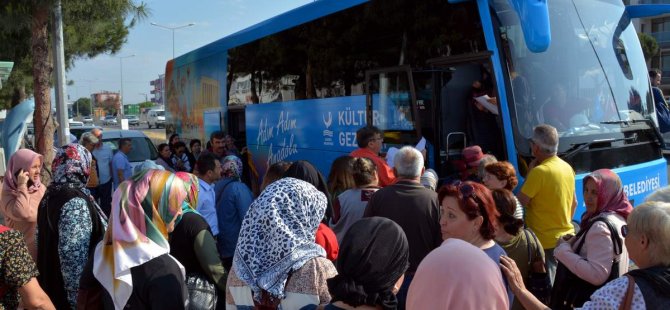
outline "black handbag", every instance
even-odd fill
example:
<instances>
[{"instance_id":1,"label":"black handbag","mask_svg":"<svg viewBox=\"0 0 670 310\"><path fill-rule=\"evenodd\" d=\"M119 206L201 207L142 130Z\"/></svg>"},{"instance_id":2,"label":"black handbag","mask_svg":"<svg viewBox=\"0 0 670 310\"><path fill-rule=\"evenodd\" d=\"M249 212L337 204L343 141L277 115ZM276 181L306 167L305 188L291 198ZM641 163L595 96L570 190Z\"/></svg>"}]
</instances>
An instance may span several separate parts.
<instances>
[{"instance_id":1,"label":"black handbag","mask_svg":"<svg viewBox=\"0 0 670 310\"><path fill-rule=\"evenodd\" d=\"M217 301L217 287L204 276L198 273L188 273L185 280L187 289L189 293L189 300L188 309L193 310L211 310L216 309Z\"/></svg>"},{"instance_id":2,"label":"black handbag","mask_svg":"<svg viewBox=\"0 0 670 310\"><path fill-rule=\"evenodd\" d=\"M532 237L536 245L539 245L539 241L534 233L528 229L524 229L524 234L526 235L528 255L529 272L526 281L527 289L540 301L546 305L549 301L551 296L552 286L550 277L546 270L544 261L541 254L537 251L533 254L531 247L530 237Z\"/></svg>"},{"instance_id":3,"label":"black handbag","mask_svg":"<svg viewBox=\"0 0 670 310\"><path fill-rule=\"evenodd\" d=\"M606 223L610 232L613 243L614 257L610 274L607 280L602 285L594 285L580 278L572 272L559 261L558 263L554 285L551 296L550 308L554 310L567 309L572 309L583 306L584 303L589 300L591 295L598 289L607 283L619 277L619 256L622 252L622 241L617 231L610 222L601 217L594 220L584 229L579 232L575 240L579 240L579 238L583 236L575 249L575 253L579 253L586 239L585 235L594 223L600 221Z\"/></svg>"}]
</instances>

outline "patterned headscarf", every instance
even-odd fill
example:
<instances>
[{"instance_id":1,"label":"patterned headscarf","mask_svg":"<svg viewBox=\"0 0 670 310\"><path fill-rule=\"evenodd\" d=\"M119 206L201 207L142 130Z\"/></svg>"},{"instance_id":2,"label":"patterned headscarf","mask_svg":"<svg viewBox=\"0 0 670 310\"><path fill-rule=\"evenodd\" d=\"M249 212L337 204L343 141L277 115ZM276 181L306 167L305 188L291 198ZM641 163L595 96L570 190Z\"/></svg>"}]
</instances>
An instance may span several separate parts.
<instances>
[{"instance_id":1,"label":"patterned headscarf","mask_svg":"<svg viewBox=\"0 0 670 310\"><path fill-rule=\"evenodd\" d=\"M187 191L188 186L184 179L170 172L158 170L146 170L136 175L131 179L120 184L113 196L112 209L107 230L104 239L96 247L94 263L94 272L95 276L112 297L116 310L124 308L132 292L132 284L131 268L142 264L156 257L169 253L167 225L182 208L191 209ZM183 267L175 260L180 268L184 271Z\"/></svg>"},{"instance_id":2,"label":"patterned headscarf","mask_svg":"<svg viewBox=\"0 0 670 310\"><path fill-rule=\"evenodd\" d=\"M623 189L622 183L619 177L614 171L607 169L599 169L586 176L583 180L583 186L586 187L586 182L590 179L596 183L597 189L597 210L593 213L589 213L585 212L582 216L581 226L585 227L589 220L604 212L614 212L626 219L633 209Z\"/></svg>"},{"instance_id":3,"label":"patterned headscarf","mask_svg":"<svg viewBox=\"0 0 670 310\"><path fill-rule=\"evenodd\" d=\"M92 155L85 147L79 144L69 144L57 149L57 153L52 164L53 178L52 182L55 184L66 184L71 187L85 189L90 173L92 161Z\"/></svg>"},{"instance_id":4,"label":"patterned headscarf","mask_svg":"<svg viewBox=\"0 0 670 310\"><path fill-rule=\"evenodd\" d=\"M283 299L285 295L284 289L289 273L300 268L308 261L316 257L325 257L325 250L314 242L317 228L324 214L326 206L326 197L312 185L304 181L292 178L283 178L269 185L251 205L243 221L233 261L233 266L239 278L245 282L251 289L256 300L260 299L262 289L266 291L276 298Z\"/></svg>"},{"instance_id":5,"label":"patterned headscarf","mask_svg":"<svg viewBox=\"0 0 670 310\"><path fill-rule=\"evenodd\" d=\"M240 158L234 155L227 155L222 161L222 176L225 178L233 178L238 179L241 177L243 169L243 164Z\"/></svg>"},{"instance_id":6,"label":"patterned headscarf","mask_svg":"<svg viewBox=\"0 0 670 310\"><path fill-rule=\"evenodd\" d=\"M12 155L7 166L3 183L3 192L17 194L17 182L15 174L22 169L24 172L28 172L32 165L35 159L39 159L41 163L43 160L43 156L28 149L20 149ZM38 178L37 182L28 188L28 193L31 194L37 192L42 185L40 179Z\"/></svg>"}]
</instances>

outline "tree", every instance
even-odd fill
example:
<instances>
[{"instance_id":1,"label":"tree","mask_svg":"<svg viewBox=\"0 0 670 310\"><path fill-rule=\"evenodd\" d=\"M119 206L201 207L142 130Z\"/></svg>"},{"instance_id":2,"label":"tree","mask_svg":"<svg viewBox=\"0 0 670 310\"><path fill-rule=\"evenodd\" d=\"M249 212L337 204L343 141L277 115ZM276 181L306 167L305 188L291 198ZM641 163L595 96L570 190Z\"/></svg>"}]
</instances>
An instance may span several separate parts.
<instances>
[{"instance_id":1,"label":"tree","mask_svg":"<svg viewBox=\"0 0 670 310\"><path fill-rule=\"evenodd\" d=\"M150 108L156 105L155 104L155 103L148 101L144 102L143 102L139 104L139 108L142 109L146 108Z\"/></svg>"},{"instance_id":2,"label":"tree","mask_svg":"<svg viewBox=\"0 0 670 310\"><path fill-rule=\"evenodd\" d=\"M644 33L638 33L638 37L643 51L644 57L647 63L649 63L652 57L656 56L658 53L660 48L655 38L651 36Z\"/></svg>"},{"instance_id":3,"label":"tree","mask_svg":"<svg viewBox=\"0 0 670 310\"><path fill-rule=\"evenodd\" d=\"M86 97L83 97L76 100L73 105L73 109L74 111L79 113L79 115L91 115L92 111L91 110L91 99Z\"/></svg>"},{"instance_id":4,"label":"tree","mask_svg":"<svg viewBox=\"0 0 670 310\"><path fill-rule=\"evenodd\" d=\"M32 94L35 99L34 127L36 136L35 147L36 151L44 156L44 167L50 167L53 157L53 134L55 126L51 111L50 89L52 84L53 60L53 48L50 37L52 27L52 13L57 0L5 0L0 8L0 49L0 59L11 59L16 63L7 85L0 91L0 105L9 103L14 106ZM103 53L115 53L120 50L128 34L128 29L150 14L145 3L135 4L133 0L108 0L104 1L82 0L61 0L62 8L66 67L70 68L76 59L95 57ZM49 181L51 174L43 169L43 180Z\"/></svg>"}]
</instances>

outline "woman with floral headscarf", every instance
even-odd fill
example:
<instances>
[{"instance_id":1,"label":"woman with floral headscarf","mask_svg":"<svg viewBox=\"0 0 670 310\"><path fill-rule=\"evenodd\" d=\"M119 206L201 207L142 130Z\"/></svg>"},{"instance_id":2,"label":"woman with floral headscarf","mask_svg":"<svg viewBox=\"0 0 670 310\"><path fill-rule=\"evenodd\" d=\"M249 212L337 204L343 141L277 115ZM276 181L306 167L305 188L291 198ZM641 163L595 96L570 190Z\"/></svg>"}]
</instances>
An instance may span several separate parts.
<instances>
[{"instance_id":1,"label":"woman with floral headscarf","mask_svg":"<svg viewBox=\"0 0 670 310\"><path fill-rule=\"evenodd\" d=\"M230 154L223 159L222 170L223 179L217 182L214 187L219 234L217 238L217 242L220 256L226 270L230 270L232 266L233 257L243 220L253 200L253 194L249 188L241 180L243 165L239 157Z\"/></svg>"},{"instance_id":2,"label":"woman with floral headscarf","mask_svg":"<svg viewBox=\"0 0 670 310\"><path fill-rule=\"evenodd\" d=\"M626 223L626 219L633 209L624 192L620 178L616 173L608 169L600 169L586 176L583 180L583 194L586 211L582 216L581 229L577 236L565 236L559 240L554 252L556 259L577 277L597 287L624 274L628 271L628 253L625 246L622 228ZM560 283L561 279L557 277L554 287L565 287L569 283ZM613 230L618 236L613 236L608 224L612 226ZM620 245L615 239L619 239ZM618 249L621 253L615 253ZM576 304L579 308L582 304Z\"/></svg>"},{"instance_id":3,"label":"woman with floral headscarf","mask_svg":"<svg viewBox=\"0 0 670 310\"><path fill-rule=\"evenodd\" d=\"M337 274L334 265L325 258L325 250L314 242L315 232L324 214L327 203L326 197L312 185L304 181L293 178L283 178L269 185L253 203L244 219L227 284L227 308L275 309L279 306L283 309L298 309L311 304L323 305L331 301L326 281Z\"/></svg>"},{"instance_id":4,"label":"woman with floral headscarf","mask_svg":"<svg viewBox=\"0 0 670 310\"><path fill-rule=\"evenodd\" d=\"M136 175L130 180L121 183L113 195L112 210L110 217L110 224L102 240L95 249L95 257L93 265L93 273L108 295L105 301L105 308L123 309L127 307L131 309L185 309L188 297L185 284L183 266L173 257L169 255L170 247L167 238L179 223L184 214L195 211L191 208L189 201L194 194L187 191L187 186L183 179L170 172L158 170L147 170Z\"/></svg>"},{"instance_id":5,"label":"woman with floral headscarf","mask_svg":"<svg viewBox=\"0 0 670 310\"><path fill-rule=\"evenodd\" d=\"M42 156L28 149L21 149L12 155L8 164L5 174L0 201L0 213L4 216L6 225L22 233L30 254L33 260L37 260L37 249L35 240L38 206L47 188L41 184L40 174L43 159Z\"/></svg>"},{"instance_id":6,"label":"woman with floral headscarf","mask_svg":"<svg viewBox=\"0 0 670 310\"><path fill-rule=\"evenodd\" d=\"M90 172L92 159L90 152L80 144L69 144L58 149L52 165L53 177L52 183L48 187L39 207L37 218L38 222L37 245L38 250L37 264L40 274L37 279L52 300L57 309L70 309L76 306L79 283L84 267L91 256L96 245L102 238L105 228L105 224L102 213L93 200L86 186Z\"/></svg>"}]
</instances>

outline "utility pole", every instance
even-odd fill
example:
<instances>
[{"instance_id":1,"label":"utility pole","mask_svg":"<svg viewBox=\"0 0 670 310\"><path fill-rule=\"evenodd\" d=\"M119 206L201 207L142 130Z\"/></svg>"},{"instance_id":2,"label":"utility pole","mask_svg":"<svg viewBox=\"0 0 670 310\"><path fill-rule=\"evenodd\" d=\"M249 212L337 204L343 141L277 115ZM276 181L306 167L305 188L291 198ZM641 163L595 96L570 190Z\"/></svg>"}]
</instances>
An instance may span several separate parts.
<instances>
[{"instance_id":1,"label":"utility pole","mask_svg":"<svg viewBox=\"0 0 670 310\"><path fill-rule=\"evenodd\" d=\"M133 57L136 55L134 54L126 56L118 57L120 62L120 80L121 84L120 87L120 91L119 98L120 102L119 121L119 125L122 121L124 112L123 91L123 59Z\"/></svg>"},{"instance_id":2,"label":"utility pole","mask_svg":"<svg viewBox=\"0 0 670 310\"><path fill-rule=\"evenodd\" d=\"M54 28L53 33L54 55L55 64L54 68L55 78L55 91L57 114L57 120L59 124L58 131L59 143L59 147L69 143L69 131L68 110L66 101L64 51L62 18L61 1L57 0L53 13L54 13Z\"/></svg>"},{"instance_id":3,"label":"utility pole","mask_svg":"<svg viewBox=\"0 0 670 310\"><path fill-rule=\"evenodd\" d=\"M196 23L191 23L179 26L171 27L162 25L152 22L151 25L162 28L173 31L172 32L172 59L174 59L175 55L175 30L188 27L196 25L194 24Z\"/></svg>"}]
</instances>

